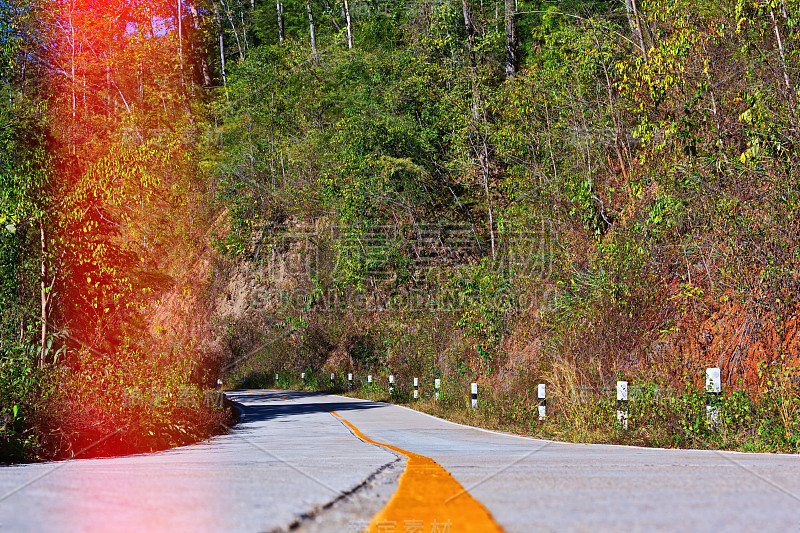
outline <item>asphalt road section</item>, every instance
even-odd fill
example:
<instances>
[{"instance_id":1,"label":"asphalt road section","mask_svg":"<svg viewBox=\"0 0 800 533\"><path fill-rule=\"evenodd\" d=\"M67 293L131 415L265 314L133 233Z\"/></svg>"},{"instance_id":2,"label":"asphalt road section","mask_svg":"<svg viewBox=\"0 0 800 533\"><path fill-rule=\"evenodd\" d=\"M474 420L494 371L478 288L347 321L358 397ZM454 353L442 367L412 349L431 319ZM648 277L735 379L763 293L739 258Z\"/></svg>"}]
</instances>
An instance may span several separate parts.
<instances>
[{"instance_id":1,"label":"asphalt road section","mask_svg":"<svg viewBox=\"0 0 800 533\"><path fill-rule=\"evenodd\" d=\"M657 449L607 445L587 445L552 442L500 434L454 424L395 406L382 409L353 411L343 416L369 438L431 458L444 468L478 501L485 506L500 526L507 532L650 532L654 531L749 532L800 532L800 456L692 450ZM414 524L415 516L408 516L409 524ZM405 531L399 523L396 532Z\"/></svg>"},{"instance_id":2,"label":"asphalt road section","mask_svg":"<svg viewBox=\"0 0 800 533\"><path fill-rule=\"evenodd\" d=\"M350 430L328 411L334 410L346 417L355 410L375 408L381 404L358 402L333 396L319 396L283 391L273 394L238 392L228 393L229 398L244 405L245 417L230 433L196 444L161 452L124 457L62 461L51 463L0 467L0 532L230 532L256 532L282 530L352 491L382 469L399 461L397 454L356 439Z\"/></svg>"},{"instance_id":3,"label":"asphalt road section","mask_svg":"<svg viewBox=\"0 0 800 533\"><path fill-rule=\"evenodd\" d=\"M560 531L783 531L800 533L800 456L567 444L504 435L449 423L401 407L322 394L281 391L237 391L228 395L245 406L245 418L232 432L203 443L158 453L121 458L70 461L0 468L0 531L274 531L296 526L302 531L360 531L367 527L386 533L458 533L450 516L429 508L423 517L397 503L402 497L405 473L398 484L390 478L411 467L404 454L387 446L427 459L441 468L430 472L451 476L465 492L448 497L447 506L469 495L505 532ZM394 505L394 515L383 512Z\"/></svg>"}]
</instances>

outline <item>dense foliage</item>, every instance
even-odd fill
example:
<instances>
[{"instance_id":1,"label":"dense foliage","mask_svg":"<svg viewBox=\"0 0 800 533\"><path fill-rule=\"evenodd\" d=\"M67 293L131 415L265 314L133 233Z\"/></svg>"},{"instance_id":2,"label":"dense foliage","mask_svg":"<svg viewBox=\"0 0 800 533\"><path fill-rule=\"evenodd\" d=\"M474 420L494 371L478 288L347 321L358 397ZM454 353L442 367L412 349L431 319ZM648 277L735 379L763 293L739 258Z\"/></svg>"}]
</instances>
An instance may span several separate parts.
<instances>
[{"instance_id":1,"label":"dense foliage","mask_svg":"<svg viewBox=\"0 0 800 533\"><path fill-rule=\"evenodd\" d=\"M207 347L202 256L210 213L198 154L205 129L203 101L195 75L201 79L202 63L196 49L205 42L190 35L199 28L190 11L174 13L175 5L54 1L15 6L9 15L4 68L4 126L2 270L2 398L3 434L10 458L84 456L154 449L191 441L223 429L224 415L202 391L217 380Z\"/></svg>"},{"instance_id":2,"label":"dense foliage","mask_svg":"<svg viewBox=\"0 0 800 533\"><path fill-rule=\"evenodd\" d=\"M529 397L536 379L569 387L609 388L617 377L657 375L661 387L701 387L705 366L721 366L726 388L744 388L757 395L773 389L764 368L794 373L798 351L798 207L796 74L798 65L797 2L520 2L516 5L445 1L403 2L353 7L353 48L348 45L344 6L308 4L316 14L313 36L304 6L287 2L286 37L280 41L273 6L264 6L225 31L227 47L235 35L249 46L227 66L226 88L215 105L222 138L217 175L219 195L227 209L229 231L219 237L220 247L252 274L256 295L243 312L227 312L218 327L235 355L249 356L237 369L240 377L289 368L319 371L354 369L478 381ZM515 47L517 67L508 71L509 46ZM796 387L790 379L784 389L798 404ZM796 418L784 428L786 437L797 433Z\"/></svg>"},{"instance_id":3,"label":"dense foliage","mask_svg":"<svg viewBox=\"0 0 800 533\"><path fill-rule=\"evenodd\" d=\"M43 149L43 127L42 112L44 105L39 94L41 72L28 56L31 43L28 32L33 18L25 5L4 3L0 8L0 41L2 45L0 52L0 312L2 319L0 326L0 422L2 429L0 440L0 457L20 457L37 441L26 421L32 416L37 400L40 376L36 370L39 353L44 349L37 341L38 287L41 255L36 253L40 243L39 231L47 206L40 193L49 181L48 166L49 157Z\"/></svg>"}]
</instances>

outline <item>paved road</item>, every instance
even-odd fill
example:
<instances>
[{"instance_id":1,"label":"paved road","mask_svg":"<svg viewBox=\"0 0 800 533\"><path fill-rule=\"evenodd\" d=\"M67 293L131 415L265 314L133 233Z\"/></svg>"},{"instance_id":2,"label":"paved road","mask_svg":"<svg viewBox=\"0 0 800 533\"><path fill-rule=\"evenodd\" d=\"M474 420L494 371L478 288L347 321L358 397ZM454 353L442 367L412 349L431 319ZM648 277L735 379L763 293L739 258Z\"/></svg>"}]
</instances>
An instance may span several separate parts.
<instances>
[{"instance_id":1,"label":"paved road","mask_svg":"<svg viewBox=\"0 0 800 533\"><path fill-rule=\"evenodd\" d=\"M277 391L240 391L229 395L245 406L245 420L230 433L199 444L149 455L8 467L0 467L0 531L276 531L298 522L302 531L355 531L364 526L395 491L404 460L398 453L362 441L329 410L337 412L370 439L434 459L485 506L500 526L508 532L559 531L782 531L800 533L800 457L792 456L649 449L556 443L496 434L448 423L400 407L327 395ZM431 526L411 517L386 526L386 533L429 532Z\"/></svg>"}]
</instances>

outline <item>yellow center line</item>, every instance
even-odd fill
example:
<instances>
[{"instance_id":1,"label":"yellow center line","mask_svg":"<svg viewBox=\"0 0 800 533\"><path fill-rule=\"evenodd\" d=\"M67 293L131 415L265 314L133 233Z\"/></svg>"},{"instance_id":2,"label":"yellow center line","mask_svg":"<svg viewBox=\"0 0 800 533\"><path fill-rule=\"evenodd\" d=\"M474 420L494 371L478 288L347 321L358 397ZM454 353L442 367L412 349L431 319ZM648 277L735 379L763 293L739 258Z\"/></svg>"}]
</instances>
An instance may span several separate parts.
<instances>
[{"instance_id":1,"label":"yellow center line","mask_svg":"<svg viewBox=\"0 0 800 533\"><path fill-rule=\"evenodd\" d=\"M400 478L397 490L384 508L372 519L365 533L384 533L400 531L446 531L450 533L495 532L503 532L502 528L496 523L487 509L478 501L446 470L430 458L387 444L375 441L366 436L350 422L334 411L328 411L342 421L359 438L369 443L390 449L407 457L406 469ZM290 398L272 396L276 399L295 401ZM256 394L267 395L271 394L256 392Z\"/></svg>"},{"instance_id":2,"label":"yellow center line","mask_svg":"<svg viewBox=\"0 0 800 533\"><path fill-rule=\"evenodd\" d=\"M390 445L374 441L365 435L352 424L334 411L329 411L345 424L361 439L367 442L390 449L407 457L406 469L400 478L397 490L384 508L373 517L366 531L370 533L384 533L388 531L448 531L452 533L479 532L503 532L502 528L496 523L487 509L467 492L444 468L430 458Z\"/></svg>"}]
</instances>

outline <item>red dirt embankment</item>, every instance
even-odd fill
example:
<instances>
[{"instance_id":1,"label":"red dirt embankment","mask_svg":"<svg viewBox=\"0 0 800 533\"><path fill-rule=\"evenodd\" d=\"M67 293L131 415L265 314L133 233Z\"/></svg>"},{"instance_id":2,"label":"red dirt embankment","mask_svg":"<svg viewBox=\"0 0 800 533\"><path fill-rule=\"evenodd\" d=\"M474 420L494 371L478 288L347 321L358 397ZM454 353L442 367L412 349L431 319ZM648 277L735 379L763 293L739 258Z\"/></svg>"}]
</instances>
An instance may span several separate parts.
<instances>
[{"instance_id":1,"label":"red dirt embankment","mask_svg":"<svg viewBox=\"0 0 800 533\"><path fill-rule=\"evenodd\" d=\"M753 392L760 391L759 366L781 362L782 355L789 366L797 366L800 353L800 332L798 328L798 311L796 307L789 313L784 313L788 318L782 319L750 301L745 303L724 297L722 301L709 304L707 308L686 313L680 323L673 345L680 360L690 368L700 370L706 367L721 367L724 384Z\"/></svg>"}]
</instances>

